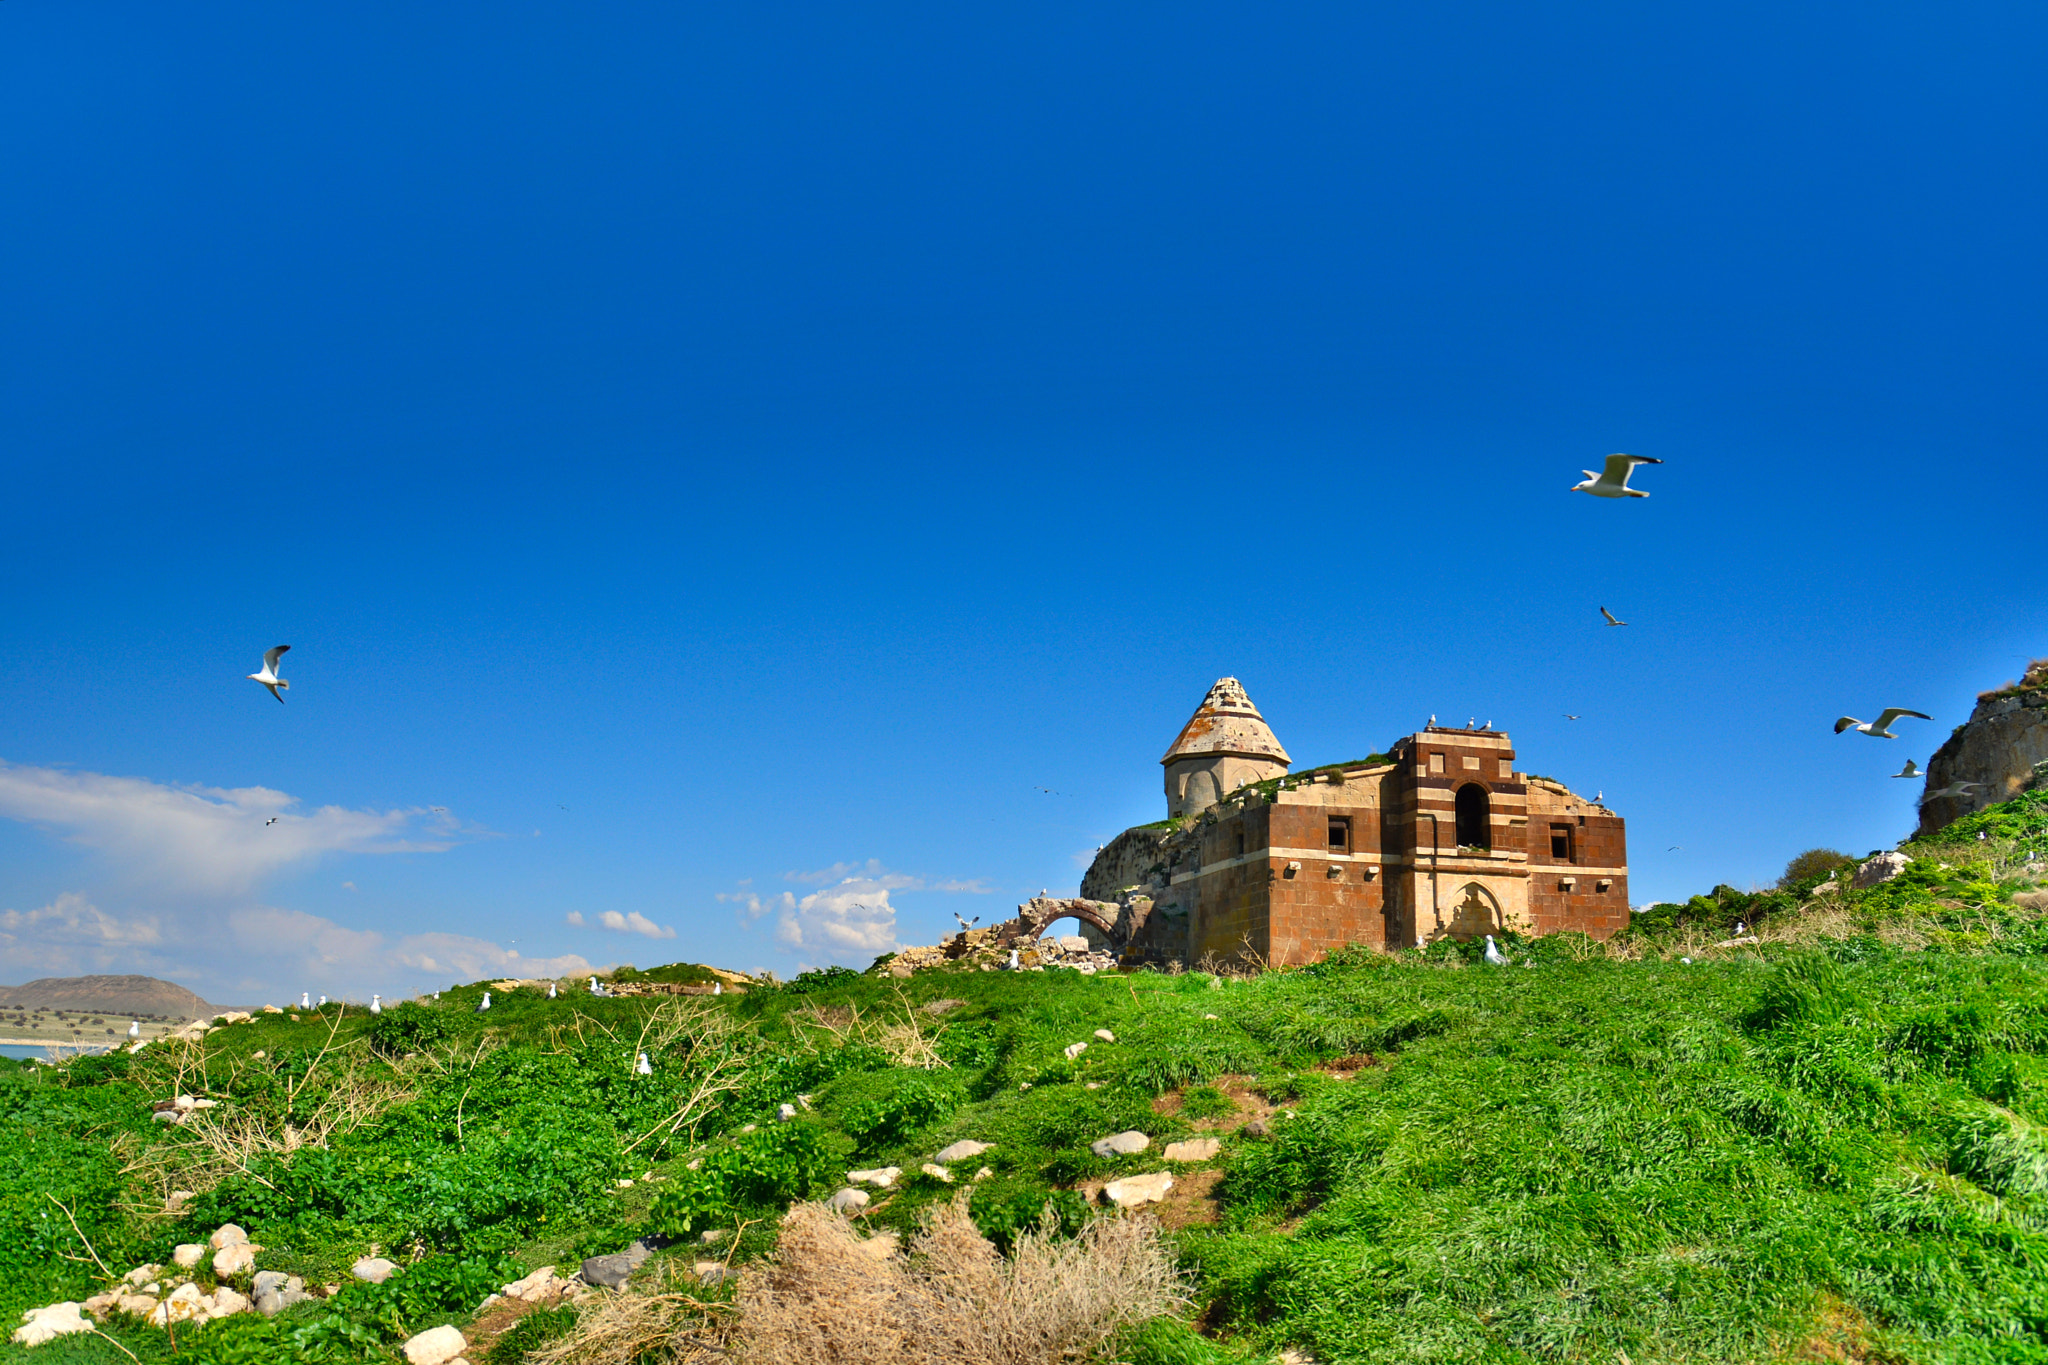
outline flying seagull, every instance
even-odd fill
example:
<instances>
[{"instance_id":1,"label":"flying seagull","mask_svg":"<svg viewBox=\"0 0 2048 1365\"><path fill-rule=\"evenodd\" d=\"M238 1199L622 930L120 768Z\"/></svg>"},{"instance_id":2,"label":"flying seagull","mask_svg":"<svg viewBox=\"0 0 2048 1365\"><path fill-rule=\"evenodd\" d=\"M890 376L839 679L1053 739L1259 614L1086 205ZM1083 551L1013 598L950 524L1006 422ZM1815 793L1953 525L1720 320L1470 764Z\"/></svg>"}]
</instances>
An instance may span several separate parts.
<instances>
[{"instance_id":1,"label":"flying seagull","mask_svg":"<svg viewBox=\"0 0 2048 1365\"><path fill-rule=\"evenodd\" d=\"M1601 474L1582 469L1586 480L1573 486L1570 491L1581 491L1601 498L1648 497L1647 493L1629 487L1628 480L1635 466L1643 464L1662 464L1660 459L1618 453L1607 456Z\"/></svg>"},{"instance_id":2,"label":"flying seagull","mask_svg":"<svg viewBox=\"0 0 2048 1365\"><path fill-rule=\"evenodd\" d=\"M1908 759L1900 772L1890 776L1897 778L1913 779L1925 776L1917 769L1915 760Z\"/></svg>"},{"instance_id":3,"label":"flying seagull","mask_svg":"<svg viewBox=\"0 0 2048 1365\"><path fill-rule=\"evenodd\" d=\"M1506 965L1507 959L1500 953L1492 935L1488 934L1485 938L1484 960L1491 965Z\"/></svg>"},{"instance_id":4,"label":"flying seagull","mask_svg":"<svg viewBox=\"0 0 2048 1365\"><path fill-rule=\"evenodd\" d=\"M279 817L273 816L266 820L265 825L266 828L275 824L278 822Z\"/></svg>"},{"instance_id":5,"label":"flying seagull","mask_svg":"<svg viewBox=\"0 0 2048 1365\"><path fill-rule=\"evenodd\" d=\"M288 690L289 683L277 675L277 666L282 655L290 649L290 645L281 645L270 648L263 656L264 665L262 671L246 676L265 686L279 702L283 703L282 690Z\"/></svg>"},{"instance_id":6,"label":"flying seagull","mask_svg":"<svg viewBox=\"0 0 2048 1365\"><path fill-rule=\"evenodd\" d=\"M1563 717L1569 721L1575 721L1581 717L1578 715L1566 713Z\"/></svg>"},{"instance_id":7,"label":"flying seagull","mask_svg":"<svg viewBox=\"0 0 2048 1365\"><path fill-rule=\"evenodd\" d=\"M1943 789L1926 791L1918 804L1923 806L1937 800L1952 798L1967 799L1970 791L1982 784L1964 782L1953 784Z\"/></svg>"},{"instance_id":8,"label":"flying seagull","mask_svg":"<svg viewBox=\"0 0 2048 1365\"><path fill-rule=\"evenodd\" d=\"M1683 851L1683 846L1670 846L1666 851Z\"/></svg>"},{"instance_id":9,"label":"flying seagull","mask_svg":"<svg viewBox=\"0 0 2048 1365\"><path fill-rule=\"evenodd\" d=\"M1602 605L1599 610L1608 626L1626 626L1628 623L1617 618L1606 608Z\"/></svg>"},{"instance_id":10,"label":"flying seagull","mask_svg":"<svg viewBox=\"0 0 2048 1365\"><path fill-rule=\"evenodd\" d=\"M1834 730L1837 735L1851 728L1870 736L1890 739L1898 737L1889 732L1889 727L1897 718L1906 717L1932 720L1931 716L1904 708L1887 708L1872 722L1862 722L1853 717L1843 716L1835 723Z\"/></svg>"},{"instance_id":11,"label":"flying seagull","mask_svg":"<svg viewBox=\"0 0 2048 1365\"><path fill-rule=\"evenodd\" d=\"M966 919L960 916L957 912L953 912L954 917L960 925L963 932L971 928L978 923L979 918L978 916L971 920Z\"/></svg>"}]
</instances>

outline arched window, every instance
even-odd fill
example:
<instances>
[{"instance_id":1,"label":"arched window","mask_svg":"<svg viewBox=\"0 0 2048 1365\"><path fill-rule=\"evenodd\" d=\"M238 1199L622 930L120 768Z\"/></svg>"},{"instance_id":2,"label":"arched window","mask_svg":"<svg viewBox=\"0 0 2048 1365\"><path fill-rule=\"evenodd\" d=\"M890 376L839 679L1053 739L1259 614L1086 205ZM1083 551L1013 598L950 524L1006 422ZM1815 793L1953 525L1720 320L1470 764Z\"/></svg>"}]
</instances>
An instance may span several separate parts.
<instances>
[{"instance_id":1,"label":"arched window","mask_svg":"<svg viewBox=\"0 0 2048 1365\"><path fill-rule=\"evenodd\" d=\"M1457 791L1455 799L1456 836L1458 846L1490 849L1490 804L1486 787L1480 784L1468 783Z\"/></svg>"}]
</instances>

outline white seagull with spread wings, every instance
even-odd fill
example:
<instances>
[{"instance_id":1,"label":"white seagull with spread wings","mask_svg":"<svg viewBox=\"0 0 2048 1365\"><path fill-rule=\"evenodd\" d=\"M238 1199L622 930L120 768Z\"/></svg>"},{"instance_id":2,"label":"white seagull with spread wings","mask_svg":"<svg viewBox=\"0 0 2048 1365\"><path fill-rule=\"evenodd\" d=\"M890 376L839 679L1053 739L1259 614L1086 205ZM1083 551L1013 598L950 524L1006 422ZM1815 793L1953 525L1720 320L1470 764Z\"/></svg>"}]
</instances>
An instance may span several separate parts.
<instances>
[{"instance_id":1,"label":"white seagull with spread wings","mask_svg":"<svg viewBox=\"0 0 2048 1365\"><path fill-rule=\"evenodd\" d=\"M1916 779L1925 776L1917 768L1915 760L1909 758L1900 772L1890 776L1894 778Z\"/></svg>"},{"instance_id":2,"label":"white seagull with spread wings","mask_svg":"<svg viewBox=\"0 0 2048 1365\"><path fill-rule=\"evenodd\" d=\"M1843 716L1835 723L1834 731L1838 734L1850 729L1875 737L1891 739L1897 737L1889 732L1889 727L1897 718L1906 717L1932 720L1931 716L1904 708L1885 708L1873 722L1862 722L1853 717Z\"/></svg>"},{"instance_id":3,"label":"white seagull with spread wings","mask_svg":"<svg viewBox=\"0 0 2048 1365\"><path fill-rule=\"evenodd\" d=\"M1627 626L1627 622L1616 618L1604 605L1599 607L1599 611L1605 620L1605 624L1609 626Z\"/></svg>"},{"instance_id":4,"label":"white seagull with spread wings","mask_svg":"<svg viewBox=\"0 0 2048 1365\"><path fill-rule=\"evenodd\" d=\"M1647 493L1629 487L1628 480L1635 466L1646 464L1662 464L1660 459L1617 453L1607 456L1602 473L1596 474L1590 470L1582 470L1586 477L1584 481L1573 486L1572 491L1580 491L1602 498L1648 497Z\"/></svg>"},{"instance_id":5,"label":"white seagull with spread wings","mask_svg":"<svg viewBox=\"0 0 2048 1365\"><path fill-rule=\"evenodd\" d=\"M277 675L277 667L282 655L290 649L290 645L278 645L266 651L263 657L264 665L262 671L245 676L264 685L279 702L283 703L282 690L288 690L289 683Z\"/></svg>"}]
</instances>

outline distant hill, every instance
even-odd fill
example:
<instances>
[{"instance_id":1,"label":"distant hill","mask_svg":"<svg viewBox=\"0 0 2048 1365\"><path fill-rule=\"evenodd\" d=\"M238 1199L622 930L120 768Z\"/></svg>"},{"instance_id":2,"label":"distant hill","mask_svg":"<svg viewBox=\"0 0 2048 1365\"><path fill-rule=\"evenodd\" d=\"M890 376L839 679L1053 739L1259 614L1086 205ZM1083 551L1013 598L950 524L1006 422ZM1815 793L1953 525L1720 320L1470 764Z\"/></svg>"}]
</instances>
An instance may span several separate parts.
<instances>
[{"instance_id":1,"label":"distant hill","mask_svg":"<svg viewBox=\"0 0 2048 1365\"><path fill-rule=\"evenodd\" d=\"M19 987L0 986L0 1009L55 1009L130 1016L151 1015L187 1019L212 1018L219 1010L181 985L141 975L91 975L78 977L37 979Z\"/></svg>"}]
</instances>

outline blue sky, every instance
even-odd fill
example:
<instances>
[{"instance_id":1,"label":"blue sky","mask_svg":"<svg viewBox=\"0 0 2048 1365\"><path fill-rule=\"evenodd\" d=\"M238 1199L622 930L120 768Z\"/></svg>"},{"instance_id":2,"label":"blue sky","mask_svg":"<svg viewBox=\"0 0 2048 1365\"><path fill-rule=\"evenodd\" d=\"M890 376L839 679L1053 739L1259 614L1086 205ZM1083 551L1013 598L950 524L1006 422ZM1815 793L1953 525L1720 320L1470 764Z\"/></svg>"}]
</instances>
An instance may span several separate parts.
<instances>
[{"instance_id":1,"label":"blue sky","mask_svg":"<svg viewBox=\"0 0 2048 1365\"><path fill-rule=\"evenodd\" d=\"M1118 6L165 6L12 0L0 8L0 507L0 980L101 969L171 975L218 1001L406 991L500 971L684 959L781 970L868 957L1075 882L1095 845L1164 811L1158 757L1216 676L1238 675L1301 765L1360 756L1437 714L1507 728L1528 768L1604 794L1630 821L1633 900L1767 881L1801 848L1886 846L1911 827L1915 784L1887 781L2048 644L2037 557L2043 506L2046 14L2036 5ZM1566 492L1612 450L1662 457L1626 505ZM1829 729L1889 704L1931 712L1890 744ZM242 678L287 642L288 705Z\"/></svg>"}]
</instances>

